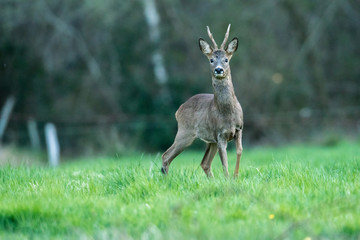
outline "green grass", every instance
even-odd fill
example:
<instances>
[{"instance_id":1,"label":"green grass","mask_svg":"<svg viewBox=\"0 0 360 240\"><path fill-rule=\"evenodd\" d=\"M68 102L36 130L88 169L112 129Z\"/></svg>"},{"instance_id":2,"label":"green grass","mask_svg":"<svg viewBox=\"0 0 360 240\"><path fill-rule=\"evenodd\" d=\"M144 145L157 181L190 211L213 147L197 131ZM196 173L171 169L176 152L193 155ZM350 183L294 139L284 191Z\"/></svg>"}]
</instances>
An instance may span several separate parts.
<instances>
[{"instance_id":1,"label":"green grass","mask_svg":"<svg viewBox=\"0 0 360 240\"><path fill-rule=\"evenodd\" d=\"M224 178L218 156L214 160L213 168L215 179L207 179L199 166L203 153L186 151L174 160L167 178L160 174L160 156L136 154L109 159L88 159L64 164L57 169L35 166L30 167L22 166L18 167L4 166L0 168L0 239L177 239L304 239L308 237L312 239L360 239L360 144L356 142L342 142L333 147L302 145L277 148L263 148L245 149L241 163L240 175L237 180ZM233 170L235 163L235 153L229 152L229 164Z\"/></svg>"}]
</instances>

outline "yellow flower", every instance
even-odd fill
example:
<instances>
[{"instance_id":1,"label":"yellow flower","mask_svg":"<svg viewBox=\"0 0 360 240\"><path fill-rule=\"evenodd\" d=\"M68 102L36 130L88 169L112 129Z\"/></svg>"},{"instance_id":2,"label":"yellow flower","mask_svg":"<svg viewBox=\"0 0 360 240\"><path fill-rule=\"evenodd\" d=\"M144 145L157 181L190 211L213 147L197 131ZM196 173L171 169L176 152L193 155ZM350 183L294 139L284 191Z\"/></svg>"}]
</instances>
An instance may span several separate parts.
<instances>
[{"instance_id":1,"label":"yellow flower","mask_svg":"<svg viewBox=\"0 0 360 240\"><path fill-rule=\"evenodd\" d=\"M305 237L304 240L311 240L311 237Z\"/></svg>"},{"instance_id":2,"label":"yellow flower","mask_svg":"<svg viewBox=\"0 0 360 240\"><path fill-rule=\"evenodd\" d=\"M275 215L274 214L270 214L269 217L270 221L271 220L275 218Z\"/></svg>"}]
</instances>

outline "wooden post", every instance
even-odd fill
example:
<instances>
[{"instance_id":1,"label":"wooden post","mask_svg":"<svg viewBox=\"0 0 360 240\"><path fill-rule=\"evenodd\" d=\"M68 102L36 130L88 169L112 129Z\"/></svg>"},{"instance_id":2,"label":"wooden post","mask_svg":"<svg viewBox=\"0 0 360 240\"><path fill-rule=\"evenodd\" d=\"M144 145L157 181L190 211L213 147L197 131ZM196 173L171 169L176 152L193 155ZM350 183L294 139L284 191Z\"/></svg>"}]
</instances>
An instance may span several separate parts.
<instances>
[{"instance_id":1,"label":"wooden post","mask_svg":"<svg viewBox=\"0 0 360 240\"><path fill-rule=\"evenodd\" d=\"M59 165L60 149L59 143L58 139L55 125L51 123L47 123L45 126L45 133L47 149L48 153L49 165L53 167L55 167Z\"/></svg>"},{"instance_id":2,"label":"wooden post","mask_svg":"<svg viewBox=\"0 0 360 240\"><path fill-rule=\"evenodd\" d=\"M6 127L7 126L10 115L15 103L15 99L13 96L9 96L11 97L8 97L5 103L0 116L0 143L2 142L2 138L3 138Z\"/></svg>"},{"instance_id":3,"label":"wooden post","mask_svg":"<svg viewBox=\"0 0 360 240\"><path fill-rule=\"evenodd\" d=\"M29 134L31 145L34 150L39 150L40 148L40 139L39 134L35 120L31 119L30 118L27 122L27 126Z\"/></svg>"}]
</instances>

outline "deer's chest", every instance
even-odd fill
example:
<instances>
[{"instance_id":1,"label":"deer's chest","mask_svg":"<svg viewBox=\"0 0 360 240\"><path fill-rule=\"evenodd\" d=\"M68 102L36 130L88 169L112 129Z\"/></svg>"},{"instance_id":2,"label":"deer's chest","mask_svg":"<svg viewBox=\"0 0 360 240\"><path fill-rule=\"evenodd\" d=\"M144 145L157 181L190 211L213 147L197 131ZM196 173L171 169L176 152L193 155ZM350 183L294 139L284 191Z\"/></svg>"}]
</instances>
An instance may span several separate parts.
<instances>
[{"instance_id":1,"label":"deer's chest","mask_svg":"<svg viewBox=\"0 0 360 240\"><path fill-rule=\"evenodd\" d=\"M227 141L231 141L234 138L236 130L240 127L240 115L236 114L227 115L223 115L216 113L205 120L201 123L202 127L198 128L197 135L200 139L208 143L213 143L218 142L219 138L221 138Z\"/></svg>"},{"instance_id":2,"label":"deer's chest","mask_svg":"<svg viewBox=\"0 0 360 240\"><path fill-rule=\"evenodd\" d=\"M235 113L234 115L221 117L219 118L218 127L216 130L216 134L215 132L217 138L222 138L228 141L230 141L234 138L236 130L239 128L239 118Z\"/></svg>"}]
</instances>

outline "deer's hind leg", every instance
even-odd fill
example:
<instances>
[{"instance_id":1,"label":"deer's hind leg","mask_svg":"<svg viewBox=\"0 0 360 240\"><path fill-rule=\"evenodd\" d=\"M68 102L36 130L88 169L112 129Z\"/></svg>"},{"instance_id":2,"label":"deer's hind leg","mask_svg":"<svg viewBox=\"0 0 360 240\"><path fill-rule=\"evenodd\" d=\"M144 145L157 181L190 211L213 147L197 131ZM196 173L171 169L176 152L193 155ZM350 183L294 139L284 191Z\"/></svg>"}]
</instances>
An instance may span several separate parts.
<instances>
[{"instance_id":1,"label":"deer's hind leg","mask_svg":"<svg viewBox=\"0 0 360 240\"><path fill-rule=\"evenodd\" d=\"M170 165L174 158L178 156L185 148L191 145L195 138L195 136L191 134L182 132L183 131L178 131L173 144L172 145L162 156L162 167L161 169L162 173L166 174L168 173L168 169Z\"/></svg>"},{"instance_id":2,"label":"deer's hind leg","mask_svg":"<svg viewBox=\"0 0 360 240\"><path fill-rule=\"evenodd\" d=\"M208 145L207 143L207 148L205 154L201 163L201 166L205 173L208 177L213 177L213 175L211 169L211 164L214 157L217 151L217 144L215 143L209 143Z\"/></svg>"}]
</instances>

